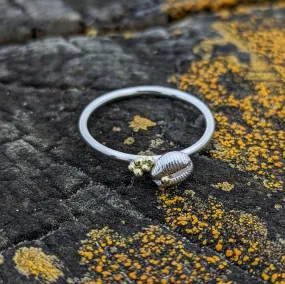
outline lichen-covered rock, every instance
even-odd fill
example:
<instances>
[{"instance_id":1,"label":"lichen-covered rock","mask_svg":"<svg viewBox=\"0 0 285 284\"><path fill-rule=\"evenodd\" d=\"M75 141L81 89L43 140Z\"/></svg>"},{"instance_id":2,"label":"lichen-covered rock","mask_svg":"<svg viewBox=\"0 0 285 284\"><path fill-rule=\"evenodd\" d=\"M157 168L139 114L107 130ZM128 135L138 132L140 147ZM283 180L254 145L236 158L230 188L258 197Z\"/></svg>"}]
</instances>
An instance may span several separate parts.
<instances>
[{"instance_id":1,"label":"lichen-covered rock","mask_svg":"<svg viewBox=\"0 0 285 284\"><path fill-rule=\"evenodd\" d=\"M240 7L230 10L219 10L212 14L194 15L167 27L158 27L126 34L99 35L95 37L80 35L68 38L54 37L0 47L0 197L0 283L107 283L188 283L195 280L199 283L285 283L285 227L284 164L285 72L284 68L285 12L284 3L272 5ZM78 119L83 107L94 98L110 90L142 84L151 84L175 87L195 94L209 105L215 114L217 129L212 141L207 148L191 158L194 166L193 175L175 188L159 189L149 178L133 179L126 163L108 159L93 151L82 140L77 129ZM90 118L90 132L102 143L112 148L131 153L158 153L185 148L200 138L205 127L202 115L195 108L176 101L153 97L140 97L113 103L102 108ZM109 11L107 7L115 2L108 1L101 7ZM70 10L79 14L74 1ZM32 5L26 13L34 14Z\"/></svg>"}]
</instances>

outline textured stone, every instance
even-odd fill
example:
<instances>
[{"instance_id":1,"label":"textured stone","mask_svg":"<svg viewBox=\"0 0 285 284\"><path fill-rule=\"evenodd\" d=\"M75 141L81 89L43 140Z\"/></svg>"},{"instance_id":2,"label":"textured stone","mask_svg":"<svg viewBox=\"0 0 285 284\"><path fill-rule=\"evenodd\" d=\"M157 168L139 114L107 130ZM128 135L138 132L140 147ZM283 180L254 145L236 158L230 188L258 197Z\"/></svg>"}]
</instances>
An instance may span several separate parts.
<instances>
[{"instance_id":1,"label":"textured stone","mask_svg":"<svg viewBox=\"0 0 285 284\"><path fill-rule=\"evenodd\" d=\"M144 31L135 31L128 37L121 35L89 37L79 35L68 38L54 37L0 47L0 230L0 283L67 283L84 283L101 279L105 283L113 283L123 275L122 281L136 282L141 277L150 277L147 271L157 279L173 279L174 284L195 275L200 283L207 282L209 277L214 282L261 283L265 280L281 282L284 265L284 193L280 182L284 181L284 151L278 149L282 147L284 124L284 75L282 67L282 43L284 39L284 7L280 4L273 7L254 7L211 14L195 15L167 27L151 28ZM77 126L79 116L84 106L94 98L109 90L143 84L163 85L185 89L203 99L214 111L217 122L217 133L207 148L192 157L194 168L192 176L176 188L161 190L148 178L134 179L127 169L128 164L108 159L90 149L80 137ZM177 101L146 96L117 102L104 107L91 117L90 128L92 135L107 146L130 153L147 152L159 153L185 148L201 137L205 126L202 115L193 107ZM270 149L268 156L258 157L256 163L262 168L257 171L248 163L255 146L264 149L257 135L264 135L276 149ZM53 8L30 4L25 10L29 19L37 19L39 10L43 9L42 23L54 20ZM78 13L75 1L65 13L64 2L58 2L57 18L64 14L69 21L73 21ZM10 18L25 2L15 1L2 7ZM135 132L130 124L136 116L145 117L152 127L137 127ZM264 127L258 126L259 121L249 124L256 113L267 123ZM233 184L231 191L217 189L212 185ZM254 131L254 146L242 138ZM106 1L102 7L108 13L110 5L120 5ZM15 22L15 27L25 31L25 25ZM26 261L38 250L37 258L30 262ZM45 29L53 35L54 28L48 24ZM118 261L117 254L124 254L123 263ZM51 270L39 269L46 262ZM133 137L134 143L123 143L129 137ZM237 152L229 153L227 148L235 148ZM163 263L165 257L176 261ZM270 39L270 32L274 33L275 42ZM95 13L90 5L90 18ZM260 28L254 31L255 20ZM86 243L81 240L90 240L90 248ZM139 5L137 11L146 11ZM102 265L100 261L106 258L107 262ZM273 166L266 169L263 163ZM252 28L257 37L251 34ZM250 103L257 108L252 110Z\"/></svg>"},{"instance_id":2,"label":"textured stone","mask_svg":"<svg viewBox=\"0 0 285 284\"><path fill-rule=\"evenodd\" d=\"M19 42L47 35L69 35L80 32L82 31L81 20L82 22L81 15L67 6L60 0L53 0L46 2L41 1L5 0L1 0L0 7L1 18L0 21L0 43Z\"/></svg>"},{"instance_id":3,"label":"textured stone","mask_svg":"<svg viewBox=\"0 0 285 284\"><path fill-rule=\"evenodd\" d=\"M222 8L233 7L246 3L265 2L265 0L252 0L248 1L242 0L196 0L190 2L186 0L135 0L131 1L127 0L116 1L112 0L103 1L99 0L83 0L79 1L73 0L51 0L46 2L38 0L0 0L0 11L1 15L0 24L0 44L14 42L22 42L26 40L55 35L69 36L74 34L93 33L110 33L127 30L143 29L148 27L163 26L174 20L180 19L190 14L206 10L218 10Z\"/></svg>"}]
</instances>

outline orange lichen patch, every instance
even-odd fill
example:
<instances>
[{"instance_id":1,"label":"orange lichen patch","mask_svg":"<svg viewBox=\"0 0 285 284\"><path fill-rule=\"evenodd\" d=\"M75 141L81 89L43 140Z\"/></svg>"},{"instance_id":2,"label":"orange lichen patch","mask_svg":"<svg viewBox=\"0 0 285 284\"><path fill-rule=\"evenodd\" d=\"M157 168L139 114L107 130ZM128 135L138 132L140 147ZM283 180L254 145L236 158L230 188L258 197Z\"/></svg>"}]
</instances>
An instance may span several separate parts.
<instances>
[{"instance_id":1,"label":"orange lichen patch","mask_svg":"<svg viewBox=\"0 0 285 284\"><path fill-rule=\"evenodd\" d=\"M284 22L277 19L268 18L263 20L261 24L259 23L260 19L256 18L253 18L250 23L246 23L236 22L229 23L228 28L231 34L236 37L244 43L247 49L264 58L268 60L272 66L272 68L277 74L280 80L285 81L285 69L284 64L285 56L284 54L285 34ZM285 114L285 109L283 108L282 117L283 119ZM267 94L265 91L265 97Z\"/></svg>"},{"instance_id":2,"label":"orange lichen patch","mask_svg":"<svg viewBox=\"0 0 285 284\"><path fill-rule=\"evenodd\" d=\"M231 0L190 0L192 1L186 0L167 0L165 5L163 5L163 10L168 14L169 14L172 19L180 19L184 17L188 14L197 12L205 10L217 11L226 8L231 8L236 6L241 3L245 3L254 2L254 1ZM266 0L260 0L257 2L266 2Z\"/></svg>"},{"instance_id":3,"label":"orange lichen patch","mask_svg":"<svg viewBox=\"0 0 285 284\"><path fill-rule=\"evenodd\" d=\"M280 242L269 240L268 233L265 224L260 221L259 218L251 214L235 210L226 210L221 203L211 196L205 201L194 195L189 198L188 194L184 192L183 196L177 195L166 190L161 190L159 196L159 201L166 214L165 220L167 225L173 230L186 236L190 241L210 247L222 254L228 259L254 275L263 278L263 273L276 280L276 283L281 283L282 275L285 271L285 263L281 260L285 258L285 250Z\"/></svg>"},{"instance_id":4,"label":"orange lichen patch","mask_svg":"<svg viewBox=\"0 0 285 284\"><path fill-rule=\"evenodd\" d=\"M180 19L189 13L197 12L202 10L209 9L213 11L215 11L223 7L230 7L235 5L240 1L238 0L194 0L190 1L186 0L167 0L167 3L163 6L163 10L167 13L174 19Z\"/></svg>"},{"instance_id":5,"label":"orange lichen patch","mask_svg":"<svg viewBox=\"0 0 285 284\"><path fill-rule=\"evenodd\" d=\"M16 265L17 270L23 274L28 277L32 276L36 279L46 283L52 283L56 282L59 278L64 276L64 275L61 269L63 267L61 263L56 256L48 255L43 252L41 248L31 247L22 247L17 250L13 259Z\"/></svg>"},{"instance_id":6,"label":"orange lichen patch","mask_svg":"<svg viewBox=\"0 0 285 284\"><path fill-rule=\"evenodd\" d=\"M285 4L283 0L268 1L264 0L266 1L260 1L259 5L255 3L254 5L248 5L248 3L242 3L238 5L237 5L230 10L225 8L226 9L221 9L215 13L222 19L227 19L231 16L235 15L239 15L252 14L252 12L256 10L261 11L265 11L269 9L275 10L284 8Z\"/></svg>"},{"instance_id":7,"label":"orange lichen patch","mask_svg":"<svg viewBox=\"0 0 285 284\"><path fill-rule=\"evenodd\" d=\"M156 123L146 118L144 118L138 115L137 114L131 122L129 122L129 126L136 132L140 130L147 130L148 128L156 125Z\"/></svg>"},{"instance_id":8,"label":"orange lichen patch","mask_svg":"<svg viewBox=\"0 0 285 284\"><path fill-rule=\"evenodd\" d=\"M99 230L94 230L89 233L87 239L83 241L79 253L81 256L81 263L88 266L89 274L81 280L81 283L112 283L119 280L121 284L135 281L137 283L190 283L194 281L201 281L204 283L210 280L215 280L215 283L232 283L227 280L227 276L231 271L227 261L224 260L216 255L196 254L192 250L188 250L181 240L168 233L164 233L163 229L158 226L150 226L135 235L124 237L113 231L107 228Z\"/></svg>"},{"instance_id":9,"label":"orange lichen patch","mask_svg":"<svg viewBox=\"0 0 285 284\"><path fill-rule=\"evenodd\" d=\"M132 145L135 141L136 140L132 137L129 137L125 139L124 142L125 145Z\"/></svg>"},{"instance_id":10,"label":"orange lichen patch","mask_svg":"<svg viewBox=\"0 0 285 284\"><path fill-rule=\"evenodd\" d=\"M239 169L254 173L257 178L262 179L264 186L275 190L283 187L282 175L284 171L285 143L285 133L284 129L285 115L285 93L284 89L285 75L284 63L285 59L282 49L285 42L285 30L282 25L283 21L279 19L270 20L260 18L245 22L215 23L214 28L224 37L216 39L203 41L193 51L204 58L199 61L193 62L186 73L178 77L172 77L170 81L177 83L180 89L186 90L190 89L204 97L211 105L214 110L219 108L215 115L217 123L217 130L214 137L215 149L211 151L212 157L224 160ZM250 64L240 63L236 56L221 55L212 58L213 47L218 44L228 44L230 41L243 52L248 51L251 56ZM232 86L231 91L226 87L229 81ZM231 116L232 110L236 110L237 115Z\"/></svg>"},{"instance_id":11,"label":"orange lichen patch","mask_svg":"<svg viewBox=\"0 0 285 284\"><path fill-rule=\"evenodd\" d=\"M234 187L234 185L227 182L222 182L220 183L214 184L212 185L213 187L227 192L231 191Z\"/></svg>"}]
</instances>

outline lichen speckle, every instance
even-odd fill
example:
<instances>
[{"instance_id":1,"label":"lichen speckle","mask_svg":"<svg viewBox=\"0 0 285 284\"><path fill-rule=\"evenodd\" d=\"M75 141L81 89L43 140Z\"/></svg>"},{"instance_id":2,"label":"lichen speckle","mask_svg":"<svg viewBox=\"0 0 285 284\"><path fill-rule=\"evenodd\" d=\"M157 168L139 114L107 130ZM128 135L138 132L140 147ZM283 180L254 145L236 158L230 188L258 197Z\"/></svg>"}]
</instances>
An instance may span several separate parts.
<instances>
[{"instance_id":1,"label":"lichen speckle","mask_svg":"<svg viewBox=\"0 0 285 284\"><path fill-rule=\"evenodd\" d=\"M88 28L87 28L85 32L86 36L95 37L98 35L98 29L94 28L95 27L90 27Z\"/></svg>"},{"instance_id":2,"label":"lichen speckle","mask_svg":"<svg viewBox=\"0 0 285 284\"><path fill-rule=\"evenodd\" d=\"M136 140L132 137L129 137L125 139L124 142L125 145L132 145L135 141Z\"/></svg>"},{"instance_id":3,"label":"lichen speckle","mask_svg":"<svg viewBox=\"0 0 285 284\"><path fill-rule=\"evenodd\" d=\"M274 207L276 210L280 210L284 207L280 204L275 204Z\"/></svg>"},{"instance_id":4,"label":"lichen speckle","mask_svg":"<svg viewBox=\"0 0 285 284\"><path fill-rule=\"evenodd\" d=\"M113 127L112 130L114 132L120 132L121 130L121 128L119 127Z\"/></svg>"},{"instance_id":5,"label":"lichen speckle","mask_svg":"<svg viewBox=\"0 0 285 284\"><path fill-rule=\"evenodd\" d=\"M33 247L22 247L17 250L13 259L16 265L17 270L21 273L28 277L32 276L32 277L45 283L55 283L59 278L64 276L62 269L63 265L56 256L52 255L45 254L41 248Z\"/></svg>"},{"instance_id":6,"label":"lichen speckle","mask_svg":"<svg viewBox=\"0 0 285 284\"><path fill-rule=\"evenodd\" d=\"M0 254L0 265L4 263L4 259L3 255Z\"/></svg>"},{"instance_id":7,"label":"lichen speckle","mask_svg":"<svg viewBox=\"0 0 285 284\"><path fill-rule=\"evenodd\" d=\"M227 182L219 182L221 183L213 184L212 185L213 187L224 191L229 192L234 188L234 184L231 184Z\"/></svg>"},{"instance_id":8,"label":"lichen speckle","mask_svg":"<svg viewBox=\"0 0 285 284\"><path fill-rule=\"evenodd\" d=\"M144 118L138 115L136 115L130 123L129 121L129 126L134 130L132 131L138 132L140 130L145 130L145 132L148 128L156 125L156 123L146 118Z\"/></svg>"},{"instance_id":9,"label":"lichen speckle","mask_svg":"<svg viewBox=\"0 0 285 284\"><path fill-rule=\"evenodd\" d=\"M156 139L152 139L150 144L150 148L153 149L158 148L166 142L160 138L154 138Z\"/></svg>"}]
</instances>

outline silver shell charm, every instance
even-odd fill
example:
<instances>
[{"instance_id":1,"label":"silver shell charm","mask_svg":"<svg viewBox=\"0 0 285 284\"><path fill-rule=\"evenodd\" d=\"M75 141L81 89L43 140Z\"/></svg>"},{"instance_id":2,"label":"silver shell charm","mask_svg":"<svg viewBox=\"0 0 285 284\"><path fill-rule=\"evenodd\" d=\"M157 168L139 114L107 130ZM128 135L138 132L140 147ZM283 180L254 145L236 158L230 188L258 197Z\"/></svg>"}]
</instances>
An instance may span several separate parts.
<instances>
[{"instance_id":1,"label":"silver shell charm","mask_svg":"<svg viewBox=\"0 0 285 284\"><path fill-rule=\"evenodd\" d=\"M193 163L188 155L178 151L172 151L161 156L156 162L152 169L151 174L153 180L158 186L162 187L166 187L175 185L181 182L187 178L191 173L193 169Z\"/></svg>"}]
</instances>

